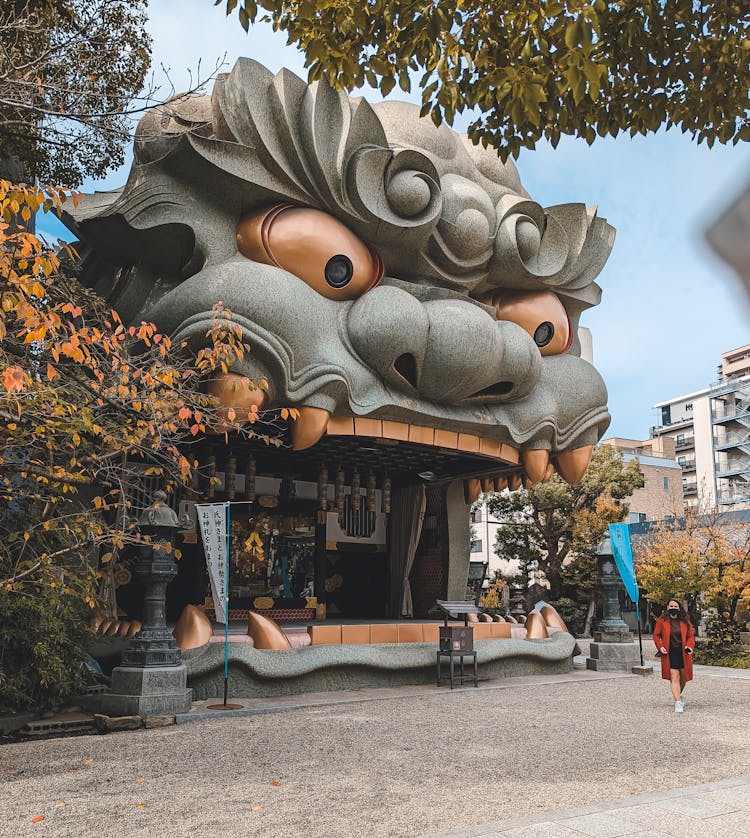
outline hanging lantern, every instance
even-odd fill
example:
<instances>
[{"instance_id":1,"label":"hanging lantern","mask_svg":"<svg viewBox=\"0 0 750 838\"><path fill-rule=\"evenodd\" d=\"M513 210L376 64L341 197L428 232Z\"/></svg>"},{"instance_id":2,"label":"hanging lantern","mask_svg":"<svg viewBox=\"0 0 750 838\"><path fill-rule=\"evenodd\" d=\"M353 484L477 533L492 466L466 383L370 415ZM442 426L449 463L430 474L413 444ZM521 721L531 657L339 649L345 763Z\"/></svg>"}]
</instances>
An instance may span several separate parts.
<instances>
[{"instance_id":1,"label":"hanging lantern","mask_svg":"<svg viewBox=\"0 0 750 838\"><path fill-rule=\"evenodd\" d=\"M359 512L361 506L360 483L360 476L356 467L352 475L351 490L351 507L354 512Z\"/></svg>"},{"instance_id":2,"label":"hanging lantern","mask_svg":"<svg viewBox=\"0 0 750 838\"><path fill-rule=\"evenodd\" d=\"M391 481L389 477L386 477L383 483L382 490L382 499L381 504L383 513L390 514L391 510Z\"/></svg>"},{"instance_id":3,"label":"hanging lantern","mask_svg":"<svg viewBox=\"0 0 750 838\"><path fill-rule=\"evenodd\" d=\"M216 458L214 455L210 455L207 459L207 477L208 479L207 496L210 499L214 498L215 494L215 489L214 480L216 473Z\"/></svg>"},{"instance_id":4,"label":"hanging lantern","mask_svg":"<svg viewBox=\"0 0 750 838\"><path fill-rule=\"evenodd\" d=\"M255 485L256 469L256 464L254 459L251 455L247 461L245 473L245 497L248 502L254 502L256 493Z\"/></svg>"},{"instance_id":5,"label":"hanging lantern","mask_svg":"<svg viewBox=\"0 0 750 838\"><path fill-rule=\"evenodd\" d=\"M345 494L344 490L345 486L345 475L343 470L339 469L337 473L335 484L335 501L338 514L342 515L344 511L344 506Z\"/></svg>"},{"instance_id":6,"label":"hanging lantern","mask_svg":"<svg viewBox=\"0 0 750 838\"><path fill-rule=\"evenodd\" d=\"M230 454L225 465L225 472L224 485L225 495L228 500L234 500L236 492L236 458Z\"/></svg>"},{"instance_id":7,"label":"hanging lantern","mask_svg":"<svg viewBox=\"0 0 750 838\"><path fill-rule=\"evenodd\" d=\"M319 473L318 480L318 501L319 509L324 511L327 510L328 504L328 471L326 467L322 466Z\"/></svg>"},{"instance_id":8,"label":"hanging lantern","mask_svg":"<svg viewBox=\"0 0 750 838\"><path fill-rule=\"evenodd\" d=\"M376 477L371 471L367 477L367 481L366 485L367 489L367 509L369 513L376 513Z\"/></svg>"}]
</instances>

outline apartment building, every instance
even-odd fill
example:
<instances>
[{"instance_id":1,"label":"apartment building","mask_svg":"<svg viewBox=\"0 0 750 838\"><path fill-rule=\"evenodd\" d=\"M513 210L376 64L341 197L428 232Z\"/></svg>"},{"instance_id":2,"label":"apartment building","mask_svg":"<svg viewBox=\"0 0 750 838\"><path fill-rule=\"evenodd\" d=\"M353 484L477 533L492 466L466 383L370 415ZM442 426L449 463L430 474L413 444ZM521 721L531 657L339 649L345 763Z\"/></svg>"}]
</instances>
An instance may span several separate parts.
<instances>
[{"instance_id":1,"label":"apartment building","mask_svg":"<svg viewBox=\"0 0 750 838\"><path fill-rule=\"evenodd\" d=\"M650 430L653 439L671 438L674 442L676 458L682 470L682 483L686 506L701 509L717 508L724 510L750 508L750 344L722 353L717 383L710 387L655 404L660 423Z\"/></svg>"},{"instance_id":2,"label":"apartment building","mask_svg":"<svg viewBox=\"0 0 750 838\"><path fill-rule=\"evenodd\" d=\"M628 501L630 523L641 523L661 520L667 517L681 514L684 510L684 502L682 476L682 469L676 460L675 443L669 436L642 441L619 437L612 437L601 441L601 445L609 445L616 448L622 455L625 463L637 459L644 478L644 487L635 490Z\"/></svg>"}]
</instances>

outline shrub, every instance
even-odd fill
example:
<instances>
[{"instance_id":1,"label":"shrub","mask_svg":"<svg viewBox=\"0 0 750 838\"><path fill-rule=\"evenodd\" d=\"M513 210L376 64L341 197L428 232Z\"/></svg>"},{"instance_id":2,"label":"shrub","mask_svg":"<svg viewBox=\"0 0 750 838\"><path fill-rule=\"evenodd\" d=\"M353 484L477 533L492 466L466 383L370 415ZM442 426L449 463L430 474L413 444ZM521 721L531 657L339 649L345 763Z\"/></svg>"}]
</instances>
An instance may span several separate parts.
<instances>
[{"instance_id":1,"label":"shrub","mask_svg":"<svg viewBox=\"0 0 750 838\"><path fill-rule=\"evenodd\" d=\"M583 633L585 626L586 618L588 611L588 603L580 603L566 597L562 597L556 601L551 603L556 609L566 624L570 632L575 636L579 636Z\"/></svg>"},{"instance_id":2,"label":"shrub","mask_svg":"<svg viewBox=\"0 0 750 838\"><path fill-rule=\"evenodd\" d=\"M88 626L91 610L78 594L62 592L59 588L42 587L33 593L28 590L21 594L0 589L0 713L29 710L40 711L58 707L73 695L80 693L87 681L85 663L87 657L86 646L92 635Z\"/></svg>"},{"instance_id":3,"label":"shrub","mask_svg":"<svg viewBox=\"0 0 750 838\"><path fill-rule=\"evenodd\" d=\"M724 612L712 617L706 623L707 638L702 645L707 654L713 656L732 651L739 645L741 626L729 618L728 612Z\"/></svg>"}]
</instances>

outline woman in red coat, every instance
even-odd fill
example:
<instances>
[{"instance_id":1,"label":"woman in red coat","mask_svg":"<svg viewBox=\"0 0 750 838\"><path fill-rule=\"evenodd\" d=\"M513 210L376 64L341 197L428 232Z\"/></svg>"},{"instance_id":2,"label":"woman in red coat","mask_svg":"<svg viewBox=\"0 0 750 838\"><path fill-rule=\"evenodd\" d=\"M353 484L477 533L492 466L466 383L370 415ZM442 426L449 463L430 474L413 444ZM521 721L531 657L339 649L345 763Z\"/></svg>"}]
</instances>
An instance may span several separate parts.
<instances>
[{"instance_id":1,"label":"woman in red coat","mask_svg":"<svg viewBox=\"0 0 750 838\"><path fill-rule=\"evenodd\" d=\"M693 679L692 655L695 644L694 631L688 615L676 599L670 599L664 612L656 623L653 637L661 662L662 678L671 682L671 689L675 704L675 712L680 713L684 712L684 702L682 695L686 682Z\"/></svg>"}]
</instances>

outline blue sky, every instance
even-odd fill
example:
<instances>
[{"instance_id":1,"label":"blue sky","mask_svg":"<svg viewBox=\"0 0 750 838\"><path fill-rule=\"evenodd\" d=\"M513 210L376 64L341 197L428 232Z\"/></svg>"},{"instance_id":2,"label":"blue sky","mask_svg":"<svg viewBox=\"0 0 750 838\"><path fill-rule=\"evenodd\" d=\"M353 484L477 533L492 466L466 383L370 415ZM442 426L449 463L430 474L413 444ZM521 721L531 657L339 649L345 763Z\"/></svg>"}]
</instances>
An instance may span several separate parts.
<instances>
[{"instance_id":1,"label":"blue sky","mask_svg":"<svg viewBox=\"0 0 750 838\"><path fill-rule=\"evenodd\" d=\"M590 148L581 140L565 139L555 151L545 144L532 152L523 152L517 162L524 186L542 206L578 200L595 206L618 231L613 253L599 280L604 292L601 305L585 313L582 321L594 334L595 363L607 382L612 423L608 434L645 439L656 420L653 403L707 386L714 381L721 352L750 342L750 304L730 272L712 255L703 241L703 231L726 204L750 182L750 145L701 147L674 130L645 138L597 140ZM304 77L303 57L297 50L286 45L284 36L261 24L247 34L209 0L159 0L151 4L149 27L153 37L153 63L156 81L167 91L160 65L167 67L177 90L187 88L200 59L204 75L223 59L228 70L239 55L253 57L275 72L284 66ZM83 191L113 188L124 183L129 165L109 175L105 181L84 183ZM41 231L63 236L65 229L46 221ZM373 102L380 98L373 90L362 93ZM453 126L465 131L466 119Z\"/></svg>"}]
</instances>

